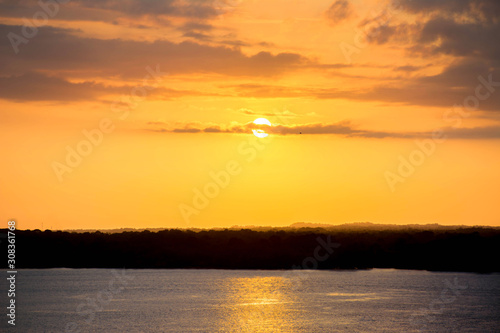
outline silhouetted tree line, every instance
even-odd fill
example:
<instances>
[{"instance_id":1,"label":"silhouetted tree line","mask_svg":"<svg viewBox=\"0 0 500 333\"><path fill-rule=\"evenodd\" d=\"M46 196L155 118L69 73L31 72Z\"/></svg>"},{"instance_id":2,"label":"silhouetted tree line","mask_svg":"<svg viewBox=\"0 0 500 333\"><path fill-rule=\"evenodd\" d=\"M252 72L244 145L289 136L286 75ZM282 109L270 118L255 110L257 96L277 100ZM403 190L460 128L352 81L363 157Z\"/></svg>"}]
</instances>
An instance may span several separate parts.
<instances>
[{"instance_id":1,"label":"silhouetted tree line","mask_svg":"<svg viewBox=\"0 0 500 333\"><path fill-rule=\"evenodd\" d=\"M157 232L145 231L108 234L100 232L73 233L58 231L16 231L16 268L53 268L57 267L78 268L207 268L230 269L274 269L313 268L310 258L314 258L315 249L320 245L318 237L327 242L328 237L340 246L327 256L324 249L320 250L321 259L315 262L318 269L349 269L388 268L451 271L500 272L500 262L497 257L500 252L500 230L492 228L464 228L452 230L353 230L333 231L325 229L308 229L256 231L247 229L237 230L213 230L195 231L171 229ZM7 253L7 244L5 240L1 243L3 253Z\"/></svg>"}]
</instances>

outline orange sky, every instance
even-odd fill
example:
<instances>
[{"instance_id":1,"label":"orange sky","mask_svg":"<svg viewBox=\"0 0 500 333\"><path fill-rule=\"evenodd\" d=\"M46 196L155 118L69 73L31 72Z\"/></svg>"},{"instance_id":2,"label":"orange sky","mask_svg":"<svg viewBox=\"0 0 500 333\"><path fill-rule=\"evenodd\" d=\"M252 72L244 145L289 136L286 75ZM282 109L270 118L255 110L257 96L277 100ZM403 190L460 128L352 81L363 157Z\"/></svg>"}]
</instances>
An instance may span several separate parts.
<instances>
[{"instance_id":1,"label":"orange sky","mask_svg":"<svg viewBox=\"0 0 500 333\"><path fill-rule=\"evenodd\" d=\"M16 219L19 229L50 228L55 229L143 227L223 227L235 225L263 225L282 226L301 221L337 224L364 221L401 224L428 223L499 226L500 168L500 47L497 39L500 32L500 4L493 0L394 1L362 0L315 1L253 0L143 1L75 1L43 7L35 0L24 1L0 0L0 115L0 186L0 220ZM251 132L259 128L270 135L259 140ZM256 118L267 118L273 126L252 124Z\"/></svg>"}]
</instances>

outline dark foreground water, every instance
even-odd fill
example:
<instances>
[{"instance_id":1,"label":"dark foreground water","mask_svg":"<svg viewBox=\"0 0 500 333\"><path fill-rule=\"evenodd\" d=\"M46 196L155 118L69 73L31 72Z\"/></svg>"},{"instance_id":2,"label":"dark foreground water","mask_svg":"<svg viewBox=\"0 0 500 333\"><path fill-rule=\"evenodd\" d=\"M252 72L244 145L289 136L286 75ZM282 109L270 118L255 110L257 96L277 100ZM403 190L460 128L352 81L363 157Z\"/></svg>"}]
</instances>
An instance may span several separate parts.
<instances>
[{"instance_id":1,"label":"dark foreground water","mask_svg":"<svg viewBox=\"0 0 500 333\"><path fill-rule=\"evenodd\" d=\"M0 331L33 332L419 332L500 332L500 274L484 275L465 273L434 273L422 271L387 270L352 271L237 271L215 270L167 270L51 269L47 270L20 270L17 276L16 295L16 327L9 327L5 309ZM4 277L1 283L3 305L7 305L7 285Z\"/></svg>"}]
</instances>

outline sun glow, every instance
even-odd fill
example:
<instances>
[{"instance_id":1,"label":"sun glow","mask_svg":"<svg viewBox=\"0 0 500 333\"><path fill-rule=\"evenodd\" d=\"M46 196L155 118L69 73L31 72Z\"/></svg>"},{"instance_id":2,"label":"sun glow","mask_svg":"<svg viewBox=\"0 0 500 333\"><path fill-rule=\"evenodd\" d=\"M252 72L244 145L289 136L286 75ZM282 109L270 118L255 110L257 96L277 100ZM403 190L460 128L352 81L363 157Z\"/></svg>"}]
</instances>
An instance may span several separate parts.
<instances>
[{"instance_id":1,"label":"sun glow","mask_svg":"<svg viewBox=\"0 0 500 333\"><path fill-rule=\"evenodd\" d=\"M268 136L269 134L264 131L265 130L259 129L253 129L252 131L255 136L259 138L264 138ZM255 120L254 121L253 123L257 125L264 125L271 126L271 124L269 120L265 118L259 118Z\"/></svg>"}]
</instances>

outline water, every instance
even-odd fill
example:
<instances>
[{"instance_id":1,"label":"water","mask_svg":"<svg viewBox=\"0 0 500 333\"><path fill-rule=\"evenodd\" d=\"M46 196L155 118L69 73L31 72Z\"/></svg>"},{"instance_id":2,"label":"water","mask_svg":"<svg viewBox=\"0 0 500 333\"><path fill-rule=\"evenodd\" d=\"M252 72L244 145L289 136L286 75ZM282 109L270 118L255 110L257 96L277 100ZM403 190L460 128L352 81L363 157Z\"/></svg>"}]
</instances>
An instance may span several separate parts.
<instances>
[{"instance_id":1,"label":"water","mask_svg":"<svg viewBox=\"0 0 500 333\"><path fill-rule=\"evenodd\" d=\"M52 269L48 270L20 270L17 277L16 326L12 331L25 332L416 332L500 332L500 274L485 275L464 273L434 273L422 271L388 270L348 271L238 271L216 270L135 270L117 271L106 269ZM4 314L0 329L6 331L7 319ZM9 289L2 278L1 290Z\"/></svg>"}]
</instances>

